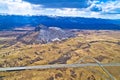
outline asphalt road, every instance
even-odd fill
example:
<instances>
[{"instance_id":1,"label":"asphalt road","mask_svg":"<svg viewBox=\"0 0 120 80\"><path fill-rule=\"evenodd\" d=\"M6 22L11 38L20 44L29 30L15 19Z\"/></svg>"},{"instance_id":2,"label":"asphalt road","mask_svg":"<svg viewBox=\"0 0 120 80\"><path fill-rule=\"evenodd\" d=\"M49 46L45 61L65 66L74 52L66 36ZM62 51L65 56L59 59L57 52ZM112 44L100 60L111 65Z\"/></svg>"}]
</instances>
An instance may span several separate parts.
<instances>
[{"instance_id":1,"label":"asphalt road","mask_svg":"<svg viewBox=\"0 0 120 80\"><path fill-rule=\"evenodd\" d=\"M50 65L46 65L32 66L18 67L10 67L4 68L0 68L0 71L12 71L25 70L38 69L50 69L63 68L72 68L85 67L94 66L92 67L98 66L99 68L100 65L104 67L105 66L120 66L120 63L112 63L102 64L98 65L97 63L89 63L85 64L58 64Z\"/></svg>"}]
</instances>

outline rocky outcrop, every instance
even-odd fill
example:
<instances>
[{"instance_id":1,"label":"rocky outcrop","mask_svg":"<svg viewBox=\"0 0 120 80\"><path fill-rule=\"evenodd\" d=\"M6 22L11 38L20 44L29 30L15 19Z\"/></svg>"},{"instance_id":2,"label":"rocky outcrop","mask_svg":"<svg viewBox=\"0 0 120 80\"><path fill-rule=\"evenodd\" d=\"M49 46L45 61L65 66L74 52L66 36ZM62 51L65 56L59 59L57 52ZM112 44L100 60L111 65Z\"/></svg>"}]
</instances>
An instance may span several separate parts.
<instances>
[{"instance_id":1,"label":"rocky outcrop","mask_svg":"<svg viewBox=\"0 0 120 80\"><path fill-rule=\"evenodd\" d=\"M64 30L58 27L49 27L42 25L37 26L34 30L30 31L29 31L26 33L17 37L17 41L20 41L27 44L40 43L42 44L52 42L64 40L72 37L75 37L75 35L73 31L71 30Z\"/></svg>"},{"instance_id":2,"label":"rocky outcrop","mask_svg":"<svg viewBox=\"0 0 120 80\"><path fill-rule=\"evenodd\" d=\"M46 28L41 28L39 32L40 32L38 38L39 42L42 43L47 43L55 41L59 41L73 37L75 37L75 35L72 31L66 30L60 29L62 28L54 27L50 27Z\"/></svg>"}]
</instances>

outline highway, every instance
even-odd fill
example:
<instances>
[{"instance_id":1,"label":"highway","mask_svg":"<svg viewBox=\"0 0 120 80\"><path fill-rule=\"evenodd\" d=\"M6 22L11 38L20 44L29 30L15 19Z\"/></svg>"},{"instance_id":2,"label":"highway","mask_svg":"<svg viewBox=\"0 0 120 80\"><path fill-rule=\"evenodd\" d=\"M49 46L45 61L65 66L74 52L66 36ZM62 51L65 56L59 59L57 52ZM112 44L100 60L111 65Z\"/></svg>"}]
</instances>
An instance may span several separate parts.
<instances>
[{"instance_id":1,"label":"highway","mask_svg":"<svg viewBox=\"0 0 120 80\"><path fill-rule=\"evenodd\" d=\"M39 69L50 69L63 68L73 68L86 67L90 67L88 66L93 67L97 66L100 67L100 65L103 66L120 66L120 63L112 63L102 64L98 65L97 63L91 63L81 64L76 63L72 64L58 64L50 65L46 65L32 66L18 67L12 67L0 68L0 71L12 71L25 70Z\"/></svg>"}]
</instances>

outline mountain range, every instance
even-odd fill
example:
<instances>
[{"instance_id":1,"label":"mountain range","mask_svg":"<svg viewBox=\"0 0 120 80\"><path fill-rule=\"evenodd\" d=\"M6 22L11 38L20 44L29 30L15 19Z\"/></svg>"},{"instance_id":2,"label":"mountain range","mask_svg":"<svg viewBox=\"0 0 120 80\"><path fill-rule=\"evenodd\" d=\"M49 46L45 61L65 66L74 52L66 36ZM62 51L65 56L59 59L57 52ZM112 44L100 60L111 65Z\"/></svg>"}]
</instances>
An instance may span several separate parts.
<instances>
[{"instance_id":1,"label":"mountain range","mask_svg":"<svg viewBox=\"0 0 120 80\"><path fill-rule=\"evenodd\" d=\"M42 24L49 27L52 26L59 27L65 29L83 29L87 30L85 29L90 30L120 30L120 19L116 20L105 19L95 18L91 18L75 17L67 17L51 16L53 17L47 16L25 16L9 15L1 15L0 18L0 30L9 30L13 29L17 27L22 27L28 25L34 27L40 25L38 24Z\"/></svg>"}]
</instances>

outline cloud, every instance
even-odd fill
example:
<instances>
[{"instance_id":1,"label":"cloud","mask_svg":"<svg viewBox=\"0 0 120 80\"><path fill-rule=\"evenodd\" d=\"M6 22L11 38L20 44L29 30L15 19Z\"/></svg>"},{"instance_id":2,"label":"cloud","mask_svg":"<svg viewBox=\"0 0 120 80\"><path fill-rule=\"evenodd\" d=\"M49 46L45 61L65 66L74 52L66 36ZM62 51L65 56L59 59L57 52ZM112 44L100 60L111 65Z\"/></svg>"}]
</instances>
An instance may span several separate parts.
<instances>
[{"instance_id":1,"label":"cloud","mask_svg":"<svg viewBox=\"0 0 120 80\"><path fill-rule=\"evenodd\" d=\"M102 9L101 5L93 3L92 2L91 6L88 7L88 9L95 12L99 12L103 10Z\"/></svg>"},{"instance_id":2,"label":"cloud","mask_svg":"<svg viewBox=\"0 0 120 80\"><path fill-rule=\"evenodd\" d=\"M115 13L118 12L119 12L120 15L120 2L118 1L114 1L116 2L110 2L102 4L104 14L105 13L113 13L113 15L115 11ZM103 7L104 6L106 7Z\"/></svg>"},{"instance_id":3,"label":"cloud","mask_svg":"<svg viewBox=\"0 0 120 80\"><path fill-rule=\"evenodd\" d=\"M37 5L31 4L27 2L25 2L21 0L1 0L0 3L0 13L5 14L11 14L22 15L33 14L34 10L35 10L41 7L41 5Z\"/></svg>"},{"instance_id":4,"label":"cloud","mask_svg":"<svg viewBox=\"0 0 120 80\"><path fill-rule=\"evenodd\" d=\"M91 3L91 0L25 0L23 1L27 1L34 4L41 4L46 8L84 8L88 7Z\"/></svg>"},{"instance_id":5,"label":"cloud","mask_svg":"<svg viewBox=\"0 0 120 80\"><path fill-rule=\"evenodd\" d=\"M105 14L108 13L113 13L113 15L115 11L115 13L118 12L120 13L120 2L116 0L107 0L109 1L105 0L100 0L102 1L93 1L92 5L89 7L88 8L92 11L100 11ZM107 1L107 2L106 3L106 1Z\"/></svg>"},{"instance_id":6,"label":"cloud","mask_svg":"<svg viewBox=\"0 0 120 80\"><path fill-rule=\"evenodd\" d=\"M81 17L92 17L97 18L114 19L119 19L120 17L120 2L118 1L111 1L113 0L105 2L102 0L103 1L95 0L96 1L87 0L86 4L90 6L84 7L78 7L80 8L73 6L75 7L68 7L70 6L64 7L45 7L45 5L41 4L35 4L21 0L0 0L0 14L3 15L1 14L17 15L45 15L52 16L50 15L55 16L64 16ZM42 1L46 4L48 4L50 3L44 2L46 0L39 0ZM72 0L70 0L71 2L72 5ZM56 1L58 0L54 0L52 1ZM86 0L82 0L80 1L84 1ZM63 0L62 0L60 1L65 1ZM61 5L60 2L59 4ZM32 1L34 0L30 0ZM55 5L55 2L54 3Z\"/></svg>"}]
</instances>

